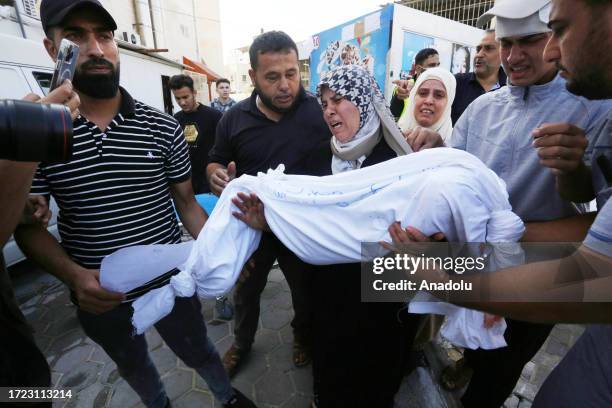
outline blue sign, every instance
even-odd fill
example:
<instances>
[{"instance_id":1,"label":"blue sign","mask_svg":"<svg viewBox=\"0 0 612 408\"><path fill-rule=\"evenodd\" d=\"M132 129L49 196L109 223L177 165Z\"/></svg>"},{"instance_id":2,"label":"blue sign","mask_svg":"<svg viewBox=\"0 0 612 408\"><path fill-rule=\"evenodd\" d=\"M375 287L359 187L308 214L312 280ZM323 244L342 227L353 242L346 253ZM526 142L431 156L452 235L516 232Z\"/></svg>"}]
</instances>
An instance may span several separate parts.
<instances>
[{"instance_id":1,"label":"blue sign","mask_svg":"<svg viewBox=\"0 0 612 408\"><path fill-rule=\"evenodd\" d=\"M340 65L357 64L364 65L374 77L380 88L384 90L386 75L386 68L387 54L390 48L391 26L393 11L393 5L388 5L380 10L355 19L343 24L313 36L313 41L315 48L311 53L310 62L311 75L310 90L314 93L322 74Z\"/></svg>"},{"instance_id":2,"label":"blue sign","mask_svg":"<svg viewBox=\"0 0 612 408\"><path fill-rule=\"evenodd\" d=\"M402 67L399 75L400 79L407 79L410 77L414 76L414 61L417 53L424 48L432 48L434 44L434 38L421 35L410 32L404 32L403 45Z\"/></svg>"}]
</instances>

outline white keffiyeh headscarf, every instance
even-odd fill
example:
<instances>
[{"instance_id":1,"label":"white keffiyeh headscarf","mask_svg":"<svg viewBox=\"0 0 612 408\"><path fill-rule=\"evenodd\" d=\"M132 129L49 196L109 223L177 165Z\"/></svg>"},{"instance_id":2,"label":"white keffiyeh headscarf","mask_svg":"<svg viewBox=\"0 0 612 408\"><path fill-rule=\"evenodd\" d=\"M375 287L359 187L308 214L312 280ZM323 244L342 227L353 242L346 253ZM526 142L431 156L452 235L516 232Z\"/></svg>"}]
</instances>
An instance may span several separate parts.
<instances>
[{"instance_id":1,"label":"white keffiyeh headscarf","mask_svg":"<svg viewBox=\"0 0 612 408\"><path fill-rule=\"evenodd\" d=\"M343 143L332 137L331 146L333 154L332 165L333 174L360 168L367 157L383 137L398 156L409 153L412 151L405 141L393 119L392 115L380 90L374 79L364 67L357 65L343 65L325 73L322 77L317 89L317 94L320 103L323 90L327 88L346 99L358 108L360 116L360 125L358 131L350 141Z\"/></svg>"},{"instance_id":2,"label":"white keffiyeh headscarf","mask_svg":"<svg viewBox=\"0 0 612 408\"><path fill-rule=\"evenodd\" d=\"M438 133L447 145L450 141L451 134L453 129L451 115L452 106L456 92L456 80L453 74L444 68L437 67L435 68L430 68L421 73L410 93L408 101L408 108L398 121L398 125L403 132L413 129L421 125L417 122L414 111L415 107L415 100L418 90L423 83L428 80L435 79L441 81L444 85L447 95L447 102L442 115L438 121L428 128Z\"/></svg>"}]
</instances>

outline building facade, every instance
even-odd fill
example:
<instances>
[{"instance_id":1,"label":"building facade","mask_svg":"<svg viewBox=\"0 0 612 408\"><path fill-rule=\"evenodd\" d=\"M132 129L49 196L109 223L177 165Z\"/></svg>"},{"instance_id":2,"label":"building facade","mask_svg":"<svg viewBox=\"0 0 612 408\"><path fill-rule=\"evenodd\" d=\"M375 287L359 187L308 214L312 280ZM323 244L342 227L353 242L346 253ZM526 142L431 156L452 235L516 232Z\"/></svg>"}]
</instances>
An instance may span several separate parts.
<instances>
[{"instance_id":1,"label":"building facade","mask_svg":"<svg viewBox=\"0 0 612 408\"><path fill-rule=\"evenodd\" d=\"M494 0L401 0L394 2L402 5L440 16L446 18L471 26L476 26L476 22L479 16L491 8L495 2ZM486 28L490 28L490 24Z\"/></svg>"},{"instance_id":2,"label":"building facade","mask_svg":"<svg viewBox=\"0 0 612 408\"><path fill-rule=\"evenodd\" d=\"M148 49L169 50L163 54L168 58L181 63L183 56L195 61L206 63L213 71L222 72L223 64L219 0L100 0L117 20L118 26L118 37L133 42L132 39Z\"/></svg>"},{"instance_id":3,"label":"building facade","mask_svg":"<svg viewBox=\"0 0 612 408\"><path fill-rule=\"evenodd\" d=\"M198 87L198 99L203 103L209 103L213 96L210 84L224 72L221 32L219 0L99 0L113 16L118 26L115 35L121 47L130 49L143 54L174 62L181 65L185 64L187 69L186 73L193 76ZM40 0L0 0L0 33L21 37L37 41L41 41L44 35L40 22L39 13ZM173 103L167 86L168 78L163 77L165 111L173 111Z\"/></svg>"},{"instance_id":4,"label":"building facade","mask_svg":"<svg viewBox=\"0 0 612 408\"><path fill-rule=\"evenodd\" d=\"M99 0L113 16L118 26L115 36L120 40L155 51L167 58L182 64L184 57L203 63L216 72L222 72L224 67L223 62L219 0ZM32 33L32 28L40 31L39 11L40 0L0 0L0 5L14 6L21 11L22 23L28 37L40 37L41 33Z\"/></svg>"},{"instance_id":5,"label":"building facade","mask_svg":"<svg viewBox=\"0 0 612 408\"><path fill-rule=\"evenodd\" d=\"M228 78L231 83L231 90L236 94L231 97L237 100L243 99L249 96L253 89L252 83L248 74L250 67L249 52L249 45L233 50L227 62L225 72L228 72Z\"/></svg>"}]
</instances>

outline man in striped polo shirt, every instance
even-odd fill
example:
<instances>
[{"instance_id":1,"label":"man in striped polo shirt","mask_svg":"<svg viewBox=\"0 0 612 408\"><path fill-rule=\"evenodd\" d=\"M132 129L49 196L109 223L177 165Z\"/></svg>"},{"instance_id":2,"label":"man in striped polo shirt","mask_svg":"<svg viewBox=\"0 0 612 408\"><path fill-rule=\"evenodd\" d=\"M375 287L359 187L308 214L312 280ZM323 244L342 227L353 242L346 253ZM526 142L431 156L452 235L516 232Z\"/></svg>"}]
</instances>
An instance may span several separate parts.
<instances>
[{"instance_id":1,"label":"man in striped polo shirt","mask_svg":"<svg viewBox=\"0 0 612 408\"><path fill-rule=\"evenodd\" d=\"M190 179L191 171L187 146L180 126L173 118L133 99L125 89L119 87L119 52L113 36L117 24L97 0L42 0L40 14L46 36L44 44L50 56L55 59L60 41L65 37L81 46L73 83L81 100L80 115L74 122L74 152L70 162L57 165L40 164L31 189L31 195L53 195L59 206L58 226L62 240L61 246L44 228L33 226L20 228L15 235L26 254L68 285L77 308L77 316L86 334L101 346L116 363L120 374L138 394L147 407L165 407L170 405L159 375L148 353L144 335L134 335L131 323L132 310L128 294L112 293L100 287L99 268L103 258L120 248L141 244L171 244L180 242L180 231L172 205L173 198L182 223L195 238L208 218L195 200ZM199 300L194 297L178 299L171 313L155 326L170 348L190 367L194 368L206 381L214 395L225 407L254 407L248 399L232 388L215 347L207 337Z\"/></svg>"}]
</instances>

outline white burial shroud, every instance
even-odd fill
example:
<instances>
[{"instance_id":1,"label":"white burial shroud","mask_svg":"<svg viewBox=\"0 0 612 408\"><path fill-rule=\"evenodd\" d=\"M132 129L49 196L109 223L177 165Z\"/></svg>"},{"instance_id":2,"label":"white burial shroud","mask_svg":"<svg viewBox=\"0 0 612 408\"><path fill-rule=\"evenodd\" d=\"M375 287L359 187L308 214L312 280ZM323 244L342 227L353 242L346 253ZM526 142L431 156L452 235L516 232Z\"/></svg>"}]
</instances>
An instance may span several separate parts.
<instances>
[{"instance_id":1,"label":"white burial shroud","mask_svg":"<svg viewBox=\"0 0 612 408\"><path fill-rule=\"evenodd\" d=\"M361 262L361 242L391 241L387 229L394 221L400 221L402 226L414 226L427 235L442 231L449 242L517 242L524 230L524 224L511 210L504 182L475 157L463 151L447 148L437 148L396 158L370 167L325 177L284 175L283 167L253 176L245 175L232 181L225 189L184 263L179 259L173 260L182 272L172 278L169 285L153 290L134 301L133 323L137 333L142 333L172 310L175 296L191 296L196 292L201 298L213 298L227 293L233 286L243 266L258 246L262 234L235 218L231 213L238 210L230 201L239 192L255 192L264 204L266 217L271 230L290 250L307 263L320 265ZM157 268L159 257L147 255L157 246L144 246L139 249L126 248L106 257L101 269L101 285L107 289L125 293L168 271L170 261ZM491 348L503 346L504 323L495 330L482 329L482 313L434 302L423 302L416 312L425 313L441 311L454 321L449 332L443 335L462 346ZM122 267L122 251L142 251L137 257L141 265L138 269L138 276ZM454 333L463 330L473 330L469 333ZM105 268L105 263L116 266Z\"/></svg>"}]
</instances>

